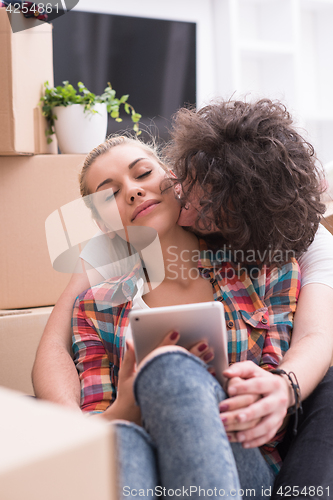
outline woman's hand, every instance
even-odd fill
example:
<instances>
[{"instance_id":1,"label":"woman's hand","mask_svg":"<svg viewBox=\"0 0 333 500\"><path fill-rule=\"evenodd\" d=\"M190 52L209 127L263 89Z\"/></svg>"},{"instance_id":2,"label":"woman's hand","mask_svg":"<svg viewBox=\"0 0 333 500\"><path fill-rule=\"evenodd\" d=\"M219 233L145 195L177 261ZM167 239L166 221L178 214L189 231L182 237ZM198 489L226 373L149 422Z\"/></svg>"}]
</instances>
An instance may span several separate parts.
<instances>
[{"instance_id":1,"label":"woman's hand","mask_svg":"<svg viewBox=\"0 0 333 500\"><path fill-rule=\"evenodd\" d=\"M126 344L127 348L119 373L117 397L115 401L101 416L109 420L122 419L141 425L141 414L140 407L136 404L133 390L133 386L136 374L136 364L133 344L127 341Z\"/></svg>"},{"instance_id":2,"label":"woman's hand","mask_svg":"<svg viewBox=\"0 0 333 500\"><path fill-rule=\"evenodd\" d=\"M130 421L140 425L141 421L141 414L139 406L135 402L133 386L137 370L133 343L126 341L127 349L119 372L118 389L117 397L114 403L103 413L99 416L108 420L122 419ZM191 347L190 352L204 361L207 362L213 359L214 355L212 350L204 340ZM168 333L156 349L165 346L172 346L176 344L179 339L179 333L173 331ZM150 358L155 356L155 349L140 363L144 363Z\"/></svg>"},{"instance_id":3,"label":"woman's hand","mask_svg":"<svg viewBox=\"0 0 333 500\"><path fill-rule=\"evenodd\" d=\"M188 349L189 352L202 360L207 363L214 358L214 354L213 349L211 349L206 341L204 340L198 342ZM169 345L174 345L178 343L179 337L179 333L175 331L169 332L158 347Z\"/></svg>"},{"instance_id":4,"label":"woman's hand","mask_svg":"<svg viewBox=\"0 0 333 500\"><path fill-rule=\"evenodd\" d=\"M260 446L270 441L276 434L278 430L282 425L288 408L292 402L292 398L289 383L284 377L272 374L261 368L251 361L245 361L236 363L225 370L224 375L231 380L235 379L232 384L229 381L228 394L232 398L256 395L259 399L251 403L246 407L241 407L233 413L232 417L225 412L223 417L231 418L239 424L250 424L250 428L245 428L231 435L232 439L243 443L243 447L248 448ZM246 399L238 399L235 404L236 406ZM228 404L228 399L224 404Z\"/></svg>"},{"instance_id":5,"label":"woman's hand","mask_svg":"<svg viewBox=\"0 0 333 500\"><path fill-rule=\"evenodd\" d=\"M203 341L198 342L189 348L188 352L200 358L206 363L210 362L214 357L214 351L209 346L206 340L201 340ZM144 358L141 362L139 366L143 365L146 362L151 359L157 354L155 350L159 350L158 353L162 352L159 348L174 346L176 345L180 337L179 333L175 331L170 331L164 338L159 345ZM209 367L209 371L213 374L213 369ZM180 349L184 349L182 346L176 346Z\"/></svg>"}]
</instances>

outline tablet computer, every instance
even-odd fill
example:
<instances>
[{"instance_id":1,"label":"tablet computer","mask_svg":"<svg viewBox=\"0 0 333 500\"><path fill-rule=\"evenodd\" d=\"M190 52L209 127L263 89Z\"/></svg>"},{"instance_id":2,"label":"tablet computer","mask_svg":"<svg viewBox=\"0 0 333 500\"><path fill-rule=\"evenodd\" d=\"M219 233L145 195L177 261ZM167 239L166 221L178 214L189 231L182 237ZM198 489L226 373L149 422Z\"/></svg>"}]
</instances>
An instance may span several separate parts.
<instances>
[{"instance_id":1,"label":"tablet computer","mask_svg":"<svg viewBox=\"0 0 333 500\"><path fill-rule=\"evenodd\" d=\"M136 358L138 364L150 352L159 345L167 333L173 330L179 332L180 336L177 344L188 349L198 342L203 341L207 343L214 353L214 359L207 364L213 366L215 371L217 380L224 386L225 382L222 372L228 367L228 348L227 333L224 312L224 308L221 302L216 301L208 302L132 310L129 314L129 319L131 327Z\"/></svg>"}]
</instances>

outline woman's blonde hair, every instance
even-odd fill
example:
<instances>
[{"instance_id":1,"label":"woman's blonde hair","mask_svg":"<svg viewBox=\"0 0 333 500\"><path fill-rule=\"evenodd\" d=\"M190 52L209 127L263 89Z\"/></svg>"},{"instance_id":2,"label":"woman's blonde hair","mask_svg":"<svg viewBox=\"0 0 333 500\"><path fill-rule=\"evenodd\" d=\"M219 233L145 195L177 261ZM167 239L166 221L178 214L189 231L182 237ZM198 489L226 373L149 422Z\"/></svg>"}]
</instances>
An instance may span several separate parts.
<instances>
[{"instance_id":1,"label":"woman's blonde hair","mask_svg":"<svg viewBox=\"0 0 333 500\"><path fill-rule=\"evenodd\" d=\"M80 192L86 205L91 211L94 219L99 219L99 215L93 203L90 193L86 184L86 175L91 166L98 157L106 153L116 146L127 145L132 145L141 148L156 160L162 168L166 171L168 170L166 166L161 159L156 145L153 140L148 144L137 138L129 137L122 135L114 135L109 137L106 141L95 148L86 156L82 169L79 175Z\"/></svg>"}]
</instances>

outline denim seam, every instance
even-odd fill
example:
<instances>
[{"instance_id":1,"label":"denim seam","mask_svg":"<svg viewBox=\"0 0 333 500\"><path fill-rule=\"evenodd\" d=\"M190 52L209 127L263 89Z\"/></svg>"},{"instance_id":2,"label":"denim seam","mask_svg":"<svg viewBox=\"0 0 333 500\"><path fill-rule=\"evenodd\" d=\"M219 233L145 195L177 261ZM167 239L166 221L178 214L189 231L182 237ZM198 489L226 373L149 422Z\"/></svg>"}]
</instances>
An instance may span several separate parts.
<instances>
[{"instance_id":1,"label":"denim seam","mask_svg":"<svg viewBox=\"0 0 333 500\"><path fill-rule=\"evenodd\" d=\"M116 427L132 428L136 433L137 433L143 437L149 444L155 448L155 445L151 437L144 428L132 422L126 421L120 421L120 420L111 424Z\"/></svg>"}]
</instances>

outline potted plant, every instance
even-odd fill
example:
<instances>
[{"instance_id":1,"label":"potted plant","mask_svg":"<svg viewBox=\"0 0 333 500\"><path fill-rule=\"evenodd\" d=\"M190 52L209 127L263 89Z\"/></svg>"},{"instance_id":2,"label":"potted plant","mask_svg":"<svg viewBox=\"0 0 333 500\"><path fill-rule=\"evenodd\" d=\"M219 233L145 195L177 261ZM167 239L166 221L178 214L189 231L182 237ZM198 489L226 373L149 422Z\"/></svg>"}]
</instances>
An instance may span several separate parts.
<instances>
[{"instance_id":1,"label":"potted plant","mask_svg":"<svg viewBox=\"0 0 333 500\"><path fill-rule=\"evenodd\" d=\"M138 123L141 117L127 101L129 95L124 95L117 99L115 91L109 82L102 95L96 95L88 90L82 82L78 82L78 92L68 81L64 81L62 86L50 87L47 81L44 85L44 94L40 101L42 106L42 114L46 117L48 125L46 133L48 143L52 142L51 136L55 133L58 140L59 147L62 153L87 153L105 140L107 128L107 118L108 114L118 122L122 121L119 108L123 107L124 111L131 116L134 130L138 136L140 132Z\"/></svg>"}]
</instances>

